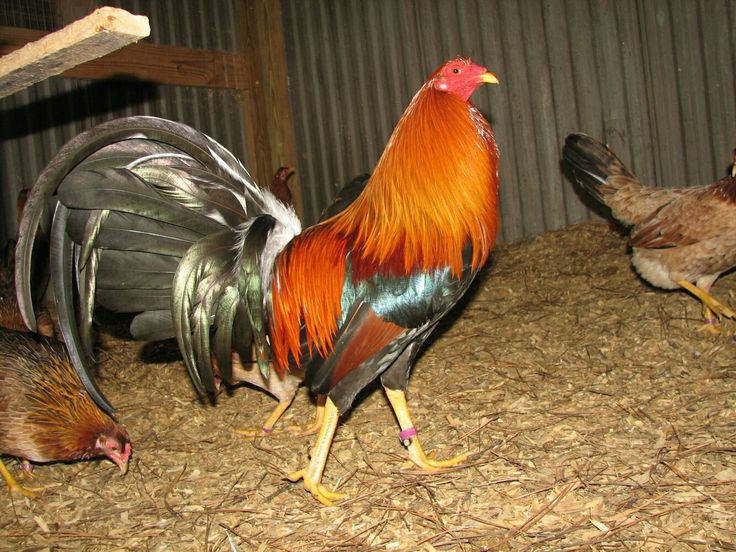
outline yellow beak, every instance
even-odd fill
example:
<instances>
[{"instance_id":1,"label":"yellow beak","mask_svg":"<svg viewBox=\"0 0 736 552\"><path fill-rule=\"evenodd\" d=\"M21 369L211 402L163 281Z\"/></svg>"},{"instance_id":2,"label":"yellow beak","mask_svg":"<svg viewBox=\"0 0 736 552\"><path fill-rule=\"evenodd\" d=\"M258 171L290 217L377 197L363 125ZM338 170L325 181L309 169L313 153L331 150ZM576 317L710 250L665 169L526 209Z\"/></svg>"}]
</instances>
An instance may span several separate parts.
<instances>
[{"instance_id":1,"label":"yellow beak","mask_svg":"<svg viewBox=\"0 0 736 552\"><path fill-rule=\"evenodd\" d=\"M499 81L497 77L494 73L487 71L481 75L481 81L485 83L494 84L499 84Z\"/></svg>"}]
</instances>

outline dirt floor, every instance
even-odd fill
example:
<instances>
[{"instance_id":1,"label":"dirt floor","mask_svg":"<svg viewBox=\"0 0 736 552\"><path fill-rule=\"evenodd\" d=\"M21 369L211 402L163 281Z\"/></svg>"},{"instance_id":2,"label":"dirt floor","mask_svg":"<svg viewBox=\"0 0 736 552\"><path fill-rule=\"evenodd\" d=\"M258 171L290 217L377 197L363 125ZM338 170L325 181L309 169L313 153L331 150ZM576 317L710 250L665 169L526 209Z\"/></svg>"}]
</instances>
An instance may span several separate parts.
<instances>
[{"instance_id":1,"label":"dirt floor","mask_svg":"<svg viewBox=\"0 0 736 552\"><path fill-rule=\"evenodd\" d=\"M145 345L105 335L100 382L134 440L134 459L125 478L108 460L37 467L33 484L47 489L35 500L1 494L0 548L11 550L175 550L179 551L285 550L736 550L736 368L733 323L717 338L700 332L700 304L684 292L661 292L648 287L631 270L624 237L606 224L585 223L519 244L499 248L477 286L419 360L410 381L409 400L425 448L442 458L470 450L475 456L462 467L443 474L426 474L406 466L394 416L380 387L372 387L339 426L323 482L349 496L339 507L323 508L297 484L284 480L286 474L305 465L312 438L278 434L249 441L232 430L260 425L276 402L260 391L239 387L212 406L200 404L172 344ZM280 427L312 421L314 403L303 389ZM728 304L736 305L736 276L728 275L718 281L713 292Z\"/></svg>"}]
</instances>

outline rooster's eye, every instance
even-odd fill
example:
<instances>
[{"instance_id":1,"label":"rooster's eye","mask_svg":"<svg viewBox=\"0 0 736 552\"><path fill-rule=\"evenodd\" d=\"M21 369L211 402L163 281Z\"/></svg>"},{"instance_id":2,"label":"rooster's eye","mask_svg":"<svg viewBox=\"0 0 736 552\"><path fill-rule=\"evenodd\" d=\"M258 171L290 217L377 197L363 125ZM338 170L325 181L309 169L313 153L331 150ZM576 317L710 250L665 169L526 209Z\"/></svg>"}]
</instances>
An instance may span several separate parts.
<instances>
[{"instance_id":1,"label":"rooster's eye","mask_svg":"<svg viewBox=\"0 0 736 552\"><path fill-rule=\"evenodd\" d=\"M455 74L459 74L460 73L460 69L459 68L455 68L451 71Z\"/></svg>"}]
</instances>

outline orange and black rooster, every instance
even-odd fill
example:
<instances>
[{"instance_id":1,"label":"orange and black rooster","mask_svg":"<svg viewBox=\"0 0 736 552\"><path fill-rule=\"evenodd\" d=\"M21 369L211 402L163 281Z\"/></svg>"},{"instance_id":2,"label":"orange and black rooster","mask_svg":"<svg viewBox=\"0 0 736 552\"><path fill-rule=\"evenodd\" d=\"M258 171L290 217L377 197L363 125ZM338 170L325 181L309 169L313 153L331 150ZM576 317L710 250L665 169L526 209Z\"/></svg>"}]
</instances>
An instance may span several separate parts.
<instances>
[{"instance_id":1,"label":"orange and black rooster","mask_svg":"<svg viewBox=\"0 0 736 552\"><path fill-rule=\"evenodd\" d=\"M58 197L52 230L51 265L61 327L72 357L87 386L101 405L110 408L86 369L91 350L89 335L95 301L113 311L142 312L133 320L132 333L146 339L175 335L194 384L201 393L215 393L218 375L228 382L233 378L232 352L247 359L253 342L261 378L294 378L302 371L311 391L326 398L322 425L308 467L291 475L325 505L340 497L320 483L340 413L347 412L359 391L379 375L399 422L402 439L414 464L431 471L460 463L467 455L445 461L432 460L424 454L406 404L405 391L412 364L422 344L466 290L489 256L497 234L498 151L490 126L468 99L480 84L498 82L493 73L460 57L444 63L419 90L401 118L364 189L353 202L346 200L344 210L302 232L296 214L266 190L259 188L233 156L213 140L183 125L146 116L108 122L79 136L65 146L38 179L21 225L16 275L26 322L33 324L28 281L33 236L44 207ZM74 291L79 298L80 322L75 318Z\"/></svg>"},{"instance_id":2,"label":"orange and black rooster","mask_svg":"<svg viewBox=\"0 0 736 552\"><path fill-rule=\"evenodd\" d=\"M118 465L122 473L126 473L131 452L130 440L124 427L117 423L95 403L86 391L61 345L56 341L23 333L0 329L0 453L15 456L35 463L82 460L105 456ZM5 479L11 491L17 490L31 497L34 492L19 485L0 460L0 473Z\"/></svg>"},{"instance_id":3,"label":"orange and black rooster","mask_svg":"<svg viewBox=\"0 0 736 552\"><path fill-rule=\"evenodd\" d=\"M685 288L701 301L706 330L716 334L719 330L718 323L721 317L736 318L736 313L711 295L709 290L720 275L736 266L736 173L712 184L687 188L659 188L643 185L606 145L584 134L577 133L567 137L563 150L563 158L572 168L578 181L591 196L610 208L613 217L631 229L629 242L632 249L632 264L640 275L652 285L665 289Z\"/></svg>"}]
</instances>

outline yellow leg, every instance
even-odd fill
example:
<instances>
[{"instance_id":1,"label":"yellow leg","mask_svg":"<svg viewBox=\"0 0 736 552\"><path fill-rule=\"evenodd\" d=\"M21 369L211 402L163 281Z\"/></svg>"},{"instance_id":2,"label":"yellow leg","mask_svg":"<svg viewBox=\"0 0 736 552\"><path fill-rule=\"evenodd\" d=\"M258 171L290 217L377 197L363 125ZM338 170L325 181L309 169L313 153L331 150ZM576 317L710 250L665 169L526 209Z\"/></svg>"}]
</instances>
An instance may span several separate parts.
<instances>
[{"instance_id":1,"label":"yellow leg","mask_svg":"<svg viewBox=\"0 0 736 552\"><path fill-rule=\"evenodd\" d=\"M315 419L313 423L305 427L299 426L292 426L287 429L299 436L308 436L317 433L321 427L324 419L324 415L326 395L317 395L317 402Z\"/></svg>"},{"instance_id":2,"label":"yellow leg","mask_svg":"<svg viewBox=\"0 0 736 552\"><path fill-rule=\"evenodd\" d=\"M721 317L736 318L736 312L724 305L709 293L699 288L686 280L681 280L676 283L695 296L702 302L703 308L703 316L705 324L702 329L709 331L711 333L719 333L718 323Z\"/></svg>"},{"instance_id":3,"label":"yellow leg","mask_svg":"<svg viewBox=\"0 0 736 552\"><path fill-rule=\"evenodd\" d=\"M293 402L293 397L285 401L280 401L271 414L263 424L262 428L258 429L236 429L235 433L249 437L257 437L263 435L267 435L273 433L273 427Z\"/></svg>"},{"instance_id":4,"label":"yellow leg","mask_svg":"<svg viewBox=\"0 0 736 552\"><path fill-rule=\"evenodd\" d=\"M306 468L292 473L286 477L293 482L303 480L305 489L311 493L319 502L326 506L332 506L334 500L341 500L345 496L326 489L321 483L323 473L339 419L339 412L333 402L327 397L325 404L323 422L314 446L311 452L311 459Z\"/></svg>"},{"instance_id":5,"label":"yellow leg","mask_svg":"<svg viewBox=\"0 0 736 552\"><path fill-rule=\"evenodd\" d=\"M10 493L16 492L20 492L24 495L30 498L34 498L41 489L32 489L21 486L12 475L0 459L0 473L7 483Z\"/></svg>"},{"instance_id":6,"label":"yellow leg","mask_svg":"<svg viewBox=\"0 0 736 552\"><path fill-rule=\"evenodd\" d=\"M408 450L411 461L419 467L427 471L434 472L441 471L446 468L452 467L462 463L468 458L469 453L465 453L448 460L440 461L434 460L428 457L423 450L409 412L404 391L384 388L393 409L402 431L400 436L404 445Z\"/></svg>"}]
</instances>

